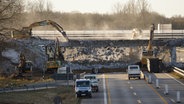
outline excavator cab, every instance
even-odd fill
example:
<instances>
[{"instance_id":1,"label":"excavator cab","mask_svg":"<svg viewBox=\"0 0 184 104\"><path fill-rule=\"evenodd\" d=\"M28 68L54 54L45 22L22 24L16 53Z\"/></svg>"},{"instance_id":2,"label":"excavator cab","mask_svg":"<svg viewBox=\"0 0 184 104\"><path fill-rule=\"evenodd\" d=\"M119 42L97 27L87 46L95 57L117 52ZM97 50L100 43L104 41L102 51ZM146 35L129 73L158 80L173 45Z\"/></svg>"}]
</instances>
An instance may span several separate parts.
<instances>
[{"instance_id":1,"label":"excavator cab","mask_svg":"<svg viewBox=\"0 0 184 104\"><path fill-rule=\"evenodd\" d=\"M28 29L28 27L23 27L21 31L17 30L13 30L11 34L12 39L13 38L20 39L24 38L28 38L32 36L32 29Z\"/></svg>"},{"instance_id":2,"label":"excavator cab","mask_svg":"<svg viewBox=\"0 0 184 104\"><path fill-rule=\"evenodd\" d=\"M151 50L149 51L144 51L142 52L143 56L153 56L153 51Z\"/></svg>"},{"instance_id":3,"label":"excavator cab","mask_svg":"<svg viewBox=\"0 0 184 104\"><path fill-rule=\"evenodd\" d=\"M23 27L21 31L23 35L25 35L31 37L32 35L32 28L24 27Z\"/></svg>"},{"instance_id":4,"label":"excavator cab","mask_svg":"<svg viewBox=\"0 0 184 104\"><path fill-rule=\"evenodd\" d=\"M19 64L17 67L18 71L18 76L16 77L23 77L24 75L22 74L27 73L32 73L32 68L33 64L32 61L30 61L26 60L25 55L22 53L20 53Z\"/></svg>"},{"instance_id":5,"label":"excavator cab","mask_svg":"<svg viewBox=\"0 0 184 104\"><path fill-rule=\"evenodd\" d=\"M153 56L153 51L151 50L149 51L143 51L142 53L142 57L141 62L142 66L148 65L147 64L147 59L149 58L153 58L154 54Z\"/></svg>"}]
</instances>

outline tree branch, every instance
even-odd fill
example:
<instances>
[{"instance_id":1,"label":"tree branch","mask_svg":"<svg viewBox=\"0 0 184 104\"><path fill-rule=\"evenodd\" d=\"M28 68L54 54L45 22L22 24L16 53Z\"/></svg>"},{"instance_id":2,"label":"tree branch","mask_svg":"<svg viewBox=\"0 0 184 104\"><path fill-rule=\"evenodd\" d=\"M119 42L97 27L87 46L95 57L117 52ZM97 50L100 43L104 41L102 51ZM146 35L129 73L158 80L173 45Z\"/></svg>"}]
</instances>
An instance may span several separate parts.
<instances>
[{"instance_id":1,"label":"tree branch","mask_svg":"<svg viewBox=\"0 0 184 104\"><path fill-rule=\"evenodd\" d=\"M5 8L0 11L0 15L1 14L10 7L12 7L10 6L16 2L14 1L15 2L10 2Z\"/></svg>"}]
</instances>

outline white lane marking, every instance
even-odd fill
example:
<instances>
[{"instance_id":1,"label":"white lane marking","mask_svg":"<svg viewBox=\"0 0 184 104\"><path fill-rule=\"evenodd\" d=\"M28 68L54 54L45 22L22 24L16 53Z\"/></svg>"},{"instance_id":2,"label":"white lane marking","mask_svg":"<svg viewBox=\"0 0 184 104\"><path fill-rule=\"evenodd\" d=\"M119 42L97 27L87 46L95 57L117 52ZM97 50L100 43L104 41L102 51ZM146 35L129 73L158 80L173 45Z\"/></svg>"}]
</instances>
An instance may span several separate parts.
<instances>
[{"instance_id":1,"label":"white lane marking","mask_svg":"<svg viewBox=\"0 0 184 104\"><path fill-rule=\"evenodd\" d=\"M176 103L174 99L169 99L174 103Z\"/></svg>"},{"instance_id":2,"label":"white lane marking","mask_svg":"<svg viewBox=\"0 0 184 104\"><path fill-rule=\"evenodd\" d=\"M129 80L128 83L129 84L130 84Z\"/></svg>"},{"instance_id":3,"label":"white lane marking","mask_svg":"<svg viewBox=\"0 0 184 104\"><path fill-rule=\"evenodd\" d=\"M141 104L142 103L141 100L137 100L138 104Z\"/></svg>"},{"instance_id":4,"label":"white lane marking","mask_svg":"<svg viewBox=\"0 0 184 104\"><path fill-rule=\"evenodd\" d=\"M133 94L136 96L136 95L135 91Z\"/></svg>"},{"instance_id":5,"label":"white lane marking","mask_svg":"<svg viewBox=\"0 0 184 104\"><path fill-rule=\"evenodd\" d=\"M165 74L177 82L184 86L184 83L181 82L170 75L166 73Z\"/></svg>"},{"instance_id":6,"label":"white lane marking","mask_svg":"<svg viewBox=\"0 0 184 104\"><path fill-rule=\"evenodd\" d=\"M103 73L103 83L104 95L104 104L107 104L107 99L106 86L105 79L105 75Z\"/></svg>"},{"instance_id":7,"label":"white lane marking","mask_svg":"<svg viewBox=\"0 0 184 104\"><path fill-rule=\"evenodd\" d=\"M132 85L131 87L130 85L130 89L133 89Z\"/></svg>"}]
</instances>

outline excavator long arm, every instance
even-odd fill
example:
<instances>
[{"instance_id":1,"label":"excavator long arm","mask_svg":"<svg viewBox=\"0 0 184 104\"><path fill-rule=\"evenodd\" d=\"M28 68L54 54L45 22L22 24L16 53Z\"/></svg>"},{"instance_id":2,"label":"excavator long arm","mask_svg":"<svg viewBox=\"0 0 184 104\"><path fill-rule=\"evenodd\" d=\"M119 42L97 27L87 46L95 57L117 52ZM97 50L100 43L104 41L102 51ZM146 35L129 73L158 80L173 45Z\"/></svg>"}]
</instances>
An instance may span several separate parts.
<instances>
[{"instance_id":1,"label":"excavator long arm","mask_svg":"<svg viewBox=\"0 0 184 104\"><path fill-rule=\"evenodd\" d=\"M60 25L55 22L51 20L44 20L42 21L41 21L33 23L27 27L24 27L22 30L27 32L28 34L32 35L32 29L33 27L42 26L50 25L57 29L68 41L68 38L65 31L63 29Z\"/></svg>"},{"instance_id":2,"label":"excavator long arm","mask_svg":"<svg viewBox=\"0 0 184 104\"><path fill-rule=\"evenodd\" d=\"M142 54L141 62L142 66L148 65L147 64L147 59L152 58L153 58L153 53L152 42L154 37L154 33L155 27L153 23L150 28L150 35L149 42L147 48L147 50L143 51Z\"/></svg>"},{"instance_id":3,"label":"excavator long arm","mask_svg":"<svg viewBox=\"0 0 184 104\"><path fill-rule=\"evenodd\" d=\"M153 23L150 28L150 37L149 42L147 47L147 51L152 51L153 50L152 47L152 42L154 37L154 33L155 27Z\"/></svg>"}]
</instances>

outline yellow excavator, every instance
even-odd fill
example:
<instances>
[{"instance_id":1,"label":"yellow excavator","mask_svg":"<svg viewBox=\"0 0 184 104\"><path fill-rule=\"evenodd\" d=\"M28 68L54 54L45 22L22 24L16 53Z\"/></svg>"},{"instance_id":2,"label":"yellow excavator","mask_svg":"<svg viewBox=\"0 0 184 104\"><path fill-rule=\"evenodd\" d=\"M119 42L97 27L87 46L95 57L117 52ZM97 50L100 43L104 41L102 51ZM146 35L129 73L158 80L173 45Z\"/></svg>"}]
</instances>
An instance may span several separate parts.
<instances>
[{"instance_id":1,"label":"yellow excavator","mask_svg":"<svg viewBox=\"0 0 184 104\"><path fill-rule=\"evenodd\" d=\"M15 28L13 32L12 30L11 37L14 38L28 38L32 36L32 29L33 27L42 26L50 25L57 29L64 37L65 38L68 40L68 38L66 34L66 33L60 25L55 22L51 20L45 20L41 21L33 23L27 27L24 27L20 30L16 30Z\"/></svg>"},{"instance_id":2,"label":"yellow excavator","mask_svg":"<svg viewBox=\"0 0 184 104\"><path fill-rule=\"evenodd\" d=\"M16 78L20 78L25 77L26 73L27 73L29 77L32 77L32 68L33 64L32 61L30 61L26 60L26 58L24 54L22 53L20 53L19 59L19 63L17 67L16 68L18 72L18 75L14 77Z\"/></svg>"},{"instance_id":3,"label":"yellow excavator","mask_svg":"<svg viewBox=\"0 0 184 104\"><path fill-rule=\"evenodd\" d=\"M142 54L141 63L142 67L147 65L147 59L152 58L154 58L153 50L152 45L152 43L154 36L155 25L153 23L150 28L150 35L149 42L147 48L147 50L143 50Z\"/></svg>"},{"instance_id":4,"label":"yellow excavator","mask_svg":"<svg viewBox=\"0 0 184 104\"><path fill-rule=\"evenodd\" d=\"M48 59L46 63L46 71L49 71L54 72L60 67L61 67L62 62L64 61L64 57L60 47L58 38L56 38L56 40L54 44L52 44L52 43L45 46L46 51L45 51L48 56ZM55 22L51 20L44 20L42 21L41 21L33 23L27 27L23 27L22 30L18 31L20 30L14 30L13 33L12 37L15 38L28 38L32 36L32 29L33 27L42 26L50 25L58 30L64 38L68 41L68 37L67 37L66 33L60 25ZM23 65L25 64L20 64ZM21 66L20 69L22 68Z\"/></svg>"},{"instance_id":5,"label":"yellow excavator","mask_svg":"<svg viewBox=\"0 0 184 104\"><path fill-rule=\"evenodd\" d=\"M154 36L154 33L155 27L153 23L150 28L150 35L149 42L147 48L147 50L142 52L142 54L141 63L142 67L147 67L147 70L150 72L157 73L162 72L160 71L164 69L162 69L164 64L163 65L162 60L156 57L156 53L153 51L152 44Z\"/></svg>"},{"instance_id":6,"label":"yellow excavator","mask_svg":"<svg viewBox=\"0 0 184 104\"><path fill-rule=\"evenodd\" d=\"M64 61L64 57L63 52L66 50L62 50L61 46L59 45L59 41L57 37L56 40L54 44L53 43L46 45L45 49L47 50L45 50L47 55L48 55L48 61L46 63L46 72L52 72L50 73L56 72L59 67L61 67L61 66Z\"/></svg>"}]
</instances>

